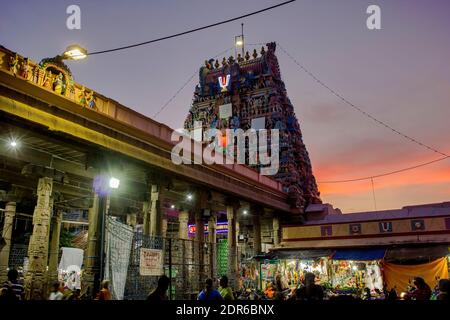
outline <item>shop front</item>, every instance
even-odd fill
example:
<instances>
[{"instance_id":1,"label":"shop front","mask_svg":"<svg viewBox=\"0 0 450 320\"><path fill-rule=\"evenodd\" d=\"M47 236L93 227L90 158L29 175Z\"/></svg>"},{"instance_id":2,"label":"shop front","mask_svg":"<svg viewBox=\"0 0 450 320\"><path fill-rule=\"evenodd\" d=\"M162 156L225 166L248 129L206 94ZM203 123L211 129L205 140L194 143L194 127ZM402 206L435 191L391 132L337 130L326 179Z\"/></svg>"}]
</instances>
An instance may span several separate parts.
<instances>
[{"instance_id":1,"label":"shop front","mask_svg":"<svg viewBox=\"0 0 450 320\"><path fill-rule=\"evenodd\" d=\"M350 294L360 296L369 288L371 296L376 298L381 296L384 290L381 263L385 255L386 249L382 248L369 248L367 249L340 249L336 251L330 260L332 273L330 290L331 294Z\"/></svg>"}]
</instances>

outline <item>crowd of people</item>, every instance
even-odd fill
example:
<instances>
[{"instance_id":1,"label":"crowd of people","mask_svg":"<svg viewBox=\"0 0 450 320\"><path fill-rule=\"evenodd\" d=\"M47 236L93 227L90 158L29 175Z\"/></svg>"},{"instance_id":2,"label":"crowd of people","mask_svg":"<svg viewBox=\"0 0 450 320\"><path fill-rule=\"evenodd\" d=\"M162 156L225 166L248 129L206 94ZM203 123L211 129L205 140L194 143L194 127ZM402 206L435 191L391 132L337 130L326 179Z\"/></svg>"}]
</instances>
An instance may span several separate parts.
<instances>
[{"instance_id":1,"label":"crowd of people","mask_svg":"<svg viewBox=\"0 0 450 320\"><path fill-rule=\"evenodd\" d=\"M302 285L292 290L284 287L280 276L276 276L275 283L266 288L266 298L280 300L306 300L315 301L324 300L325 296L323 287L316 283L314 273L306 273ZM450 279L440 279L434 296L431 288L422 277L415 277L413 283L414 287L399 296L393 288L388 292L378 292L377 296L387 300L395 300L399 299L408 300L428 300L432 299L439 300L450 301ZM204 287L198 294L197 299L203 301L235 300L241 298L232 289L228 284L228 280L227 276L221 276L217 290L212 279L206 279ZM0 300L24 300L24 288L18 279L18 271L14 269L10 269L7 275L8 279L0 289ZM71 290L64 286L59 282L55 282L52 287L48 300L80 300L84 299L80 289ZM167 292L170 286L170 279L164 275L159 278L157 286L148 296L146 300L153 301L169 300ZM105 280L101 282L101 287L94 300L111 300L112 296L109 287L109 281ZM370 289L365 288L360 299L365 300L373 300ZM339 298L346 298L342 296Z\"/></svg>"}]
</instances>

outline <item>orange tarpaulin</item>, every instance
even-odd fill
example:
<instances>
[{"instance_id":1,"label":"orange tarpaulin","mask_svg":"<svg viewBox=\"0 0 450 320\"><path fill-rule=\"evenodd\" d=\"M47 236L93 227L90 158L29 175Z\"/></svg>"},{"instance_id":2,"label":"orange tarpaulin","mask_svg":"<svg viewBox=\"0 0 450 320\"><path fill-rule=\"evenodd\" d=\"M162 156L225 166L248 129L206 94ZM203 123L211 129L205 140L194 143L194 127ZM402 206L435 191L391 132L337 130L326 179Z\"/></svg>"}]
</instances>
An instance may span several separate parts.
<instances>
[{"instance_id":1,"label":"orange tarpaulin","mask_svg":"<svg viewBox=\"0 0 450 320\"><path fill-rule=\"evenodd\" d=\"M422 277L432 290L437 284L440 279L449 277L447 259L448 258L444 257L425 264L415 265L401 265L383 262L383 273L387 289L389 290L393 288L399 293L407 290L408 285L412 286L414 277Z\"/></svg>"}]
</instances>

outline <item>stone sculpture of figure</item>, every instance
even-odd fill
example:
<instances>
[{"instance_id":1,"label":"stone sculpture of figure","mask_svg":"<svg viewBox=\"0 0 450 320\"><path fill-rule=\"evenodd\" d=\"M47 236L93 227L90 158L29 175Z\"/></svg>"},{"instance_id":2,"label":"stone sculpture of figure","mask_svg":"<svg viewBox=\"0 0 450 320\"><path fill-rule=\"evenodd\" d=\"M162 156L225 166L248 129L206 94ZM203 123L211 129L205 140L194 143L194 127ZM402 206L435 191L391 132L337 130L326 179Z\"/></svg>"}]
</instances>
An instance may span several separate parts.
<instances>
[{"instance_id":1,"label":"stone sculpture of figure","mask_svg":"<svg viewBox=\"0 0 450 320\"><path fill-rule=\"evenodd\" d=\"M252 56L255 60L256 59L258 55L256 49L254 49Z\"/></svg>"},{"instance_id":2,"label":"stone sculpture of figure","mask_svg":"<svg viewBox=\"0 0 450 320\"><path fill-rule=\"evenodd\" d=\"M88 95L87 93L86 102L88 107L92 109L95 109L96 105L95 104L95 100L94 93L92 90Z\"/></svg>"},{"instance_id":3,"label":"stone sculpture of figure","mask_svg":"<svg viewBox=\"0 0 450 320\"><path fill-rule=\"evenodd\" d=\"M63 89L63 84L64 86L63 80L63 76L61 71L55 79L53 86L55 93L60 94L62 93Z\"/></svg>"},{"instance_id":4,"label":"stone sculpture of figure","mask_svg":"<svg viewBox=\"0 0 450 320\"><path fill-rule=\"evenodd\" d=\"M10 57L9 67L11 72L15 75L17 74L17 70L19 65L19 62L17 53Z\"/></svg>"},{"instance_id":5,"label":"stone sculpture of figure","mask_svg":"<svg viewBox=\"0 0 450 320\"><path fill-rule=\"evenodd\" d=\"M240 52L237 57L237 61L240 62L244 61L244 59L241 55Z\"/></svg>"},{"instance_id":6,"label":"stone sculpture of figure","mask_svg":"<svg viewBox=\"0 0 450 320\"><path fill-rule=\"evenodd\" d=\"M222 64L222 66L226 66L227 65L227 61L225 57L223 57Z\"/></svg>"},{"instance_id":7,"label":"stone sculpture of figure","mask_svg":"<svg viewBox=\"0 0 450 320\"><path fill-rule=\"evenodd\" d=\"M36 82L34 83L39 84L39 72L40 70L39 65L36 65L33 70L33 82Z\"/></svg>"},{"instance_id":8,"label":"stone sculpture of figure","mask_svg":"<svg viewBox=\"0 0 450 320\"><path fill-rule=\"evenodd\" d=\"M85 88L86 87L82 86L80 91L79 94L79 103L84 106L86 105L86 93Z\"/></svg>"},{"instance_id":9,"label":"stone sculpture of figure","mask_svg":"<svg viewBox=\"0 0 450 320\"><path fill-rule=\"evenodd\" d=\"M250 55L248 51L247 51L245 55L245 59L246 61L250 60Z\"/></svg>"},{"instance_id":10,"label":"stone sculpture of figure","mask_svg":"<svg viewBox=\"0 0 450 320\"><path fill-rule=\"evenodd\" d=\"M264 55L265 54L265 50L264 46L262 46L261 50L260 54L261 52L261 55Z\"/></svg>"},{"instance_id":11,"label":"stone sculpture of figure","mask_svg":"<svg viewBox=\"0 0 450 320\"><path fill-rule=\"evenodd\" d=\"M43 84L44 87L51 90L52 88L53 83L52 74L50 70L47 70L44 77Z\"/></svg>"},{"instance_id":12,"label":"stone sculpture of figure","mask_svg":"<svg viewBox=\"0 0 450 320\"><path fill-rule=\"evenodd\" d=\"M30 68L29 63L29 62L28 58L24 58L24 59L21 65L21 71L20 76L27 80L29 79Z\"/></svg>"}]
</instances>

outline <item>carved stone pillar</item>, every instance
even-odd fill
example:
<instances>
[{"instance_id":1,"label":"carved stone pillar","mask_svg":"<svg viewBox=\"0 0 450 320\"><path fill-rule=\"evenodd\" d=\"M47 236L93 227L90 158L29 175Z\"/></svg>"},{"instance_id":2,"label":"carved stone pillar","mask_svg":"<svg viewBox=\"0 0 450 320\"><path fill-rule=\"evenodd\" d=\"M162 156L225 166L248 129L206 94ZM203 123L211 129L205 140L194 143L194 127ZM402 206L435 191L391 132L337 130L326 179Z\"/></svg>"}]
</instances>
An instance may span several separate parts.
<instances>
[{"instance_id":1,"label":"carved stone pillar","mask_svg":"<svg viewBox=\"0 0 450 320\"><path fill-rule=\"evenodd\" d=\"M281 238L280 233L280 225L279 218L276 216L274 216L273 219L273 242L274 246L278 246L280 243Z\"/></svg>"},{"instance_id":2,"label":"carved stone pillar","mask_svg":"<svg viewBox=\"0 0 450 320\"><path fill-rule=\"evenodd\" d=\"M167 217L164 217L162 220L162 235L164 238L168 238L168 221Z\"/></svg>"},{"instance_id":3,"label":"carved stone pillar","mask_svg":"<svg viewBox=\"0 0 450 320\"><path fill-rule=\"evenodd\" d=\"M48 288L51 288L52 283L58 280L58 260L59 252L60 234L62 218L62 211L58 210L55 215L52 222L52 233L49 252L48 277Z\"/></svg>"},{"instance_id":4,"label":"carved stone pillar","mask_svg":"<svg viewBox=\"0 0 450 320\"><path fill-rule=\"evenodd\" d=\"M153 236L162 236L162 215L159 196L160 196L160 186L156 184L152 184L151 189L151 199L150 222L150 235Z\"/></svg>"},{"instance_id":5,"label":"carved stone pillar","mask_svg":"<svg viewBox=\"0 0 450 320\"><path fill-rule=\"evenodd\" d=\"M216 237L216 231L217 219L215 215L213 214L212 213L208 221L208 227L209 257L210 271L210 275L211 279L215 279L217 275L217 269L216 265L217 260L216 253Z\"/></svg>"},{"instance_id":6,"label":"carved stone pillar","mask_svg":"<svg viewBox=\"0 0 450 320\"><path fill-rule=\"evenodd\" d=\"M258 255L262 251L261 238L261 224L259 212L254 212L252 216L253 220L253 253L254 255Z\"/></svg>"},{"instance_id":7,"label":"carved stone pillar","mask_svg":"<svg viewBox=\"0 0 450 320\"><path fill-rule=\"evenodd\" d=\"M46 281L48 253L49 234L50 220L51 214L50 210L51 206L50 200L52 191L53 179L47 177L39 178L37 190L37 202L33 216L33 232L31 236L28 249L29 265L25 278L25 297L27 300L46 299L47 288L46 287L47 281Z\"/></svg>"},{"instance_id":8,"label":"carved stone pillar","mask_svg":"<svg viewBox=\"0 0 450 320\"><path fill-rule=\"evenodd\" d=\"M229 283L232 289L236 289L237 285L238 262L237 257L237 230L236 226L238 206L236 205L228 205L227 208L228 232L228 273Z\"/></svg>"},{"instance_id":9,"label":"carved stone pillar","mask_svg":"<svg viewBox=\"0 0 450 320\"><path fill-rule=\"evenodd\" d=\"M9 266L9 260L11 245L13 224L16 211L16 202L7 202L5 208L5 218L2 232L2 236L5 241L5 245L1 248L0 253L0 284L7 280L7 269Z\"/></svg>"},{"instance_id":10,"label":"carved stone pillar","mask_svg":"<svg viewBox=\"0 0 450 320\"><path fill-rule=\"evenodd\" d=\"M188 239L188 228L189 212L185 211L180 211L178 218L179 220L179 239Z\"/></svg>"},{"instance_id":11,"label":"carved stone pillar","mask_svg":"<svg viewBox=\"0 0 450 320\"><path fill-rule=\"evenodd\" d=\"M197 290L198 292L201 288L201 284L204 283L205 278L204 269L204 225L202 211L200 210L195 212L195 223L196 227L195 240L196 253L195 258L197 265L198 263L197 272L197 278L199 282Z\"/></svg>"},{"instance_id":12,"label":"carved stone pillar","mask_svg":"<svg viewBox=\"0 0 450 320\"><path fill-rule=\"evenodd\" d=\"M87 249L84 255L84 269L82 275L82 293L88 297L93 297L94 293L95 275L99 273L99 262L100 232L101 232L100 228L101 226L99 222L99 196L95 193L93 200L92 205L89 209L88 220L89 225L88 230L88 234Z\"/></svg>"},{"instance_id":13,"label":"carved stone pillar","mask_svg":"<svg viewBox=\"0 0 450 320\"><path fill-rule=\"evenodd\" d=\"M189 212L183 210L179 212L178 220L179 218L179 238L181 251L181 255L179 255L180 259L178 262L181 267L181 281L177 281L180 285L179 291L187 293L189 274L188 266L187 264L191 257L188 252L190 252L189 247L190 242L186 240L188 240L188 230Z\"/></svg>"},{"instance_id":14,"label":"carved stone pillar","mask_svg":"<svg viewBox=\"0 0 450 320\"><path fill-rule=\"evenodd\" d=\"M150 224L151 206L151 200L149 201L145 201L143 204L143 233L145 236L149 236L150 234Z\"/></svg>"}]
</instances>

